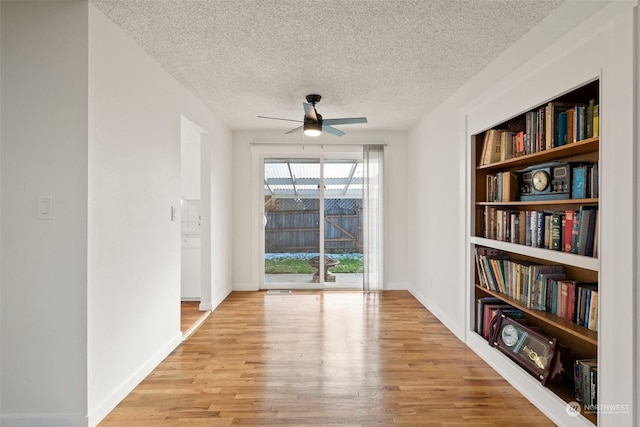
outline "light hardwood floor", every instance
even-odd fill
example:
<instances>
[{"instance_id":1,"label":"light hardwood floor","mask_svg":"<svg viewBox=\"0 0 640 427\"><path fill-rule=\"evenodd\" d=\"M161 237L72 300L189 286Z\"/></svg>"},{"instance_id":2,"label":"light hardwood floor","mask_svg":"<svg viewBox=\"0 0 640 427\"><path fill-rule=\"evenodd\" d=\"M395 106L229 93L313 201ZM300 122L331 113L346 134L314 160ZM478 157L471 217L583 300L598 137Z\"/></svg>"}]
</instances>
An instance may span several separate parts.
<instances>
[{"instance_id":1,"label":"light hardwood floor","mask_svg":"<svg viewBox=\"0 0 640 427\"><path fill-rule=\"evenodd\" d=\"M327 292L295 291L288 295L274 295L263 292L232 293L205 321L199 329L164 361L101 423L100 427L133 426L321 425L362 426L404 425L409 426L554 426L549 420L443 326L406 291L371 293L336 291Z\"/></svg>"},{"instance_id":2,"label":"light hardwood floor","mask_svg":"<svg viewBox=\"0 0 640 427\"><path fill-rule=\"evenodd\" d=\"M196 323L201 316L202 316L203 312L199 311L199 301L181 301L181 332L185 333L188 329Z\"/></svg>"}]
</instances>

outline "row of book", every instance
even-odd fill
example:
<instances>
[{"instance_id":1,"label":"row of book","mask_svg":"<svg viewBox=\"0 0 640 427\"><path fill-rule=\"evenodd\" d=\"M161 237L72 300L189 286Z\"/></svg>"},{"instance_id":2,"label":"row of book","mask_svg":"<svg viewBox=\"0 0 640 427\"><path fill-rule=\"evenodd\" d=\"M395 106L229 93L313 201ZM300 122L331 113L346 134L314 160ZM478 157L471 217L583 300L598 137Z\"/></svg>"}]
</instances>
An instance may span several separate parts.
<instances>
[{"instance_id":1,"label":"row of book","mask_svg":"<svg viewBox=\"0 0 640 427\"><path fill-rule=\"evenodd\" d=\"M486 206L484 210L484 218L483 237L490 239L582 255L597 257L598 251L599 215L597 207L584 205L579 207L578 211L568 210L560 212L550 211L502 209L490 206Z\"/></svg>"},{"instance_id":2,"label":"row of book","mask_svg":"<svg viewBox=\"0 0 640 427\"><path fill-rule=\"evenodd\" d=\"M534 286L534 301L538 305L532 308L546 311L553 314L594 331L597 331L598 317L598 285L594 282L580 282L563 278L559 275L556 277L544 277L544 274ZM543 302L544 306L540 305Z\"/></svg>"},{"instance_id":3,"label":"row of book","mask_svg":"<svg viewBox=\"0 0 640 427\"><path fill-rule=\"evenodd\" d=\"M583 164L572 166L571 171L572 178L571 193L571 198L577 199L584 198L599 198L598 162L593 164Z\"/></svg>"},{"instance_id":4,"label":"row of book","mask_svg":"<svg viewBox=\"0 0 640 427\"><path fill-rule=\"evenodd\" d=\"M518 132L500 129L490 129L485 134L480 161L481 165L489 164L519 156L533 153L591 138L599 135L599 106L593 98L586 104L552 102L526 113L524 123L524 129Z\"/></svg>"},{"instance_id":5,"label":"row of book","mask_svg":"<svg viewBox=\"0 0 640 427\"><path fill-rule=\"evenodd\" d=\"M477 317L476 322L476 332L488 341L491 334L490 325L491 321L495 316L499 309L505 316L517 319L524 319L524 311L515 308L496 297L489 297L478 298L476 313Z\"/></svg>"},{"instance_id":6,"label":"row of book","mask_svg":"<svg viewBox=\"0 0 640 427\"><path fill-rule=\"evenodd\" d=\"M596 198L599 196L598 175L598 163L591 164L571 164L571 178L570 182L551 182L551 194L566 193L566 198L580 199L589 198ZM486 176L485 195L487 202L510 202L518 200L520 195L520 185L518 173L511 171L504 171L494 174L489 174Z\"/></svg>"},{"instance_id":7,"label":"row of book","mask_svg":"<svg viewBox=\"0 0 640 427\"><path fill-rule=\"evenodd\" d=\"M479 285L489 290L503 294L530 309L548 312L597 332L598 314L598 287L596 282L581 282L568 279L560 265L542 265L531 262L510 260L505 252L493 248L475 247L476 268Z\"/></svg>"},{"instance_id":8,"label":"row of book","mask_svg":"<svg viewBox=\"0 0 640 427\"><path fill-rule=\"evenodd\" d=\"M598 399L597 396L598 374L598 366L597 359L579 359L574 361L574 381L575 397L576 401L581 402L585 408L591 412L596 412Z\"/></svg>"},{"instance_id":9,"label":"row of book","mask_svg":"<svg viewBox=\"0 0 640 427\"><path fill-rule=\"evenodd\" d=\"M486 177L486 202L507 202L516 201L519 193L519 180L518 176L515 172L506 171L493 174L488 174Z\"/></svg>"}]
</instances>

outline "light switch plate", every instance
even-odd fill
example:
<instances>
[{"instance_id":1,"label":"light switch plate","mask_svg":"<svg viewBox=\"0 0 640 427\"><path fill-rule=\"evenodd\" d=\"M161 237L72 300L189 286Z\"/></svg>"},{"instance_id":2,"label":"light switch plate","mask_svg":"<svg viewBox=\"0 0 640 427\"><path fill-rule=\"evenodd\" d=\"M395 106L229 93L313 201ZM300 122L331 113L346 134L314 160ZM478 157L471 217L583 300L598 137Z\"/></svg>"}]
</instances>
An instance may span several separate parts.
<instances>
[{"instance_id":1,"label":"light switch plate","mask_svg":"<svg viewBox=\"0 0 640 427\"><path fill-rule=\"evenodd\" d=\"M38 200L37 213L37 218L40 220L53 220L53 196L40 196Z\"/></svg>"}]
</instances>

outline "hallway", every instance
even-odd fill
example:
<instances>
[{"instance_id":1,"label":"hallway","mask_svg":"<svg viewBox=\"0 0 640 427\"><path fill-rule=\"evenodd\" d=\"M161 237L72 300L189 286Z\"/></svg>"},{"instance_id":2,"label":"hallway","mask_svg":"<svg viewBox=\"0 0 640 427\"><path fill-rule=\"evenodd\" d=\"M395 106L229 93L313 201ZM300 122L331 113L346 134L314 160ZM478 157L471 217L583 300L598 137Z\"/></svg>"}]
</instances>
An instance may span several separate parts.
<instances>
[{"instance_id":1,"label":"hallway","mask_svg":"<svg viewBox=\"0 0 640 427\"><path fill-rule=\"evenodd\" d=\"M152 372L99 426L105 427L126 426L221 425L342 425L361 426L384 425L447 426L554 426L549 420L443 326L406 291L371 293L339 291L295 291L290 294L268 294L264 292L234 292L208 317L199 329Z\"/></svg>"}]
</instances>

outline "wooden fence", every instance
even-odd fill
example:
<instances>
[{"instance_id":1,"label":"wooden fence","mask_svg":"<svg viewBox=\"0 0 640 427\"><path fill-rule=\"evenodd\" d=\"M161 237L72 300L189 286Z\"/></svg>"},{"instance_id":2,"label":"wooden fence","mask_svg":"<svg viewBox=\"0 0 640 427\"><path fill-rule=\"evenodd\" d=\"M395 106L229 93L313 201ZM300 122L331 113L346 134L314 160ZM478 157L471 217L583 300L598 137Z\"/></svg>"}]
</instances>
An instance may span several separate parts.
<instances>
[{"instance_id":1,"label":"wooden fence","mask_svg":"<svg viewBox=\"0 0 640 427\"><path fill-rule=\"evenodd\" d=\"M265 230L265 252L270 253L295 252L310 252L317 253L319 249L319 209L274 211L266 211L267 223ZM326 253L362 253L362 216L361 201L355 198L352 209L335 209L325 212L324 225L324 244Z\"/></svg>"}]
</instances>

